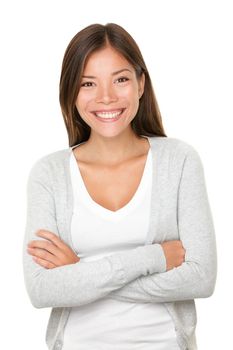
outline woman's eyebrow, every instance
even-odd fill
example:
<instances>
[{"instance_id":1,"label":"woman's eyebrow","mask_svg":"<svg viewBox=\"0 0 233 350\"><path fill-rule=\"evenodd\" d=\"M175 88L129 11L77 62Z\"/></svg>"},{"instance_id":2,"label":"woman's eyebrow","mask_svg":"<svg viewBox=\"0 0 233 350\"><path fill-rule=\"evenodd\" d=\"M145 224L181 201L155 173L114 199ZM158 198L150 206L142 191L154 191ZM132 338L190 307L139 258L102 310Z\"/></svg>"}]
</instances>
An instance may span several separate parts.
<instances>
[{"instance_id":1,"label":"woman's eyebrow","mask_svg":"<svg viewBox=\"0 0 233 350\"><path fill-rule=\"evenodd\" d=\"M132 73L132 71L126 68L119 70L112 73L112 76L116 75L124 71L130 71L128 72ZM96 77L94 76L84 76L83 74L82 78L96 79Z\"/></svg>"}]
</instances>

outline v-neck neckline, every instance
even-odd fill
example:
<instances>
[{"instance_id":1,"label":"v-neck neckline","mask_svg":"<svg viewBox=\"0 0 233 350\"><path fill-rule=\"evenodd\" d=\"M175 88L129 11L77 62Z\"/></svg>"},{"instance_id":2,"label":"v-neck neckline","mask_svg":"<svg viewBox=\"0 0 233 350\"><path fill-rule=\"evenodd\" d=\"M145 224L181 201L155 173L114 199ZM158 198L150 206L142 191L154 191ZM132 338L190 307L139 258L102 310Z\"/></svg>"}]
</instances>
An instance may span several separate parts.
<instances>
[{"instance_id":1,"label":"v-neck neckline","mask_svg":"<svg viewBox=\"0 0 233 350\"><path fill-rule=\"evenodd\" d=\"M152 166L151 148L149 148L146 158L146 160L140 182L134 194L128 202L124 206L120 208L115 211L106 208L98 203L92 198L87 189L81 174L79 167L78 162L73 152L71 152L70 167L71 167L72 181L73 187L76 195L79 195L80 200L93 212L98 215L100 215L104 218L109 219L116 219L124 217L130 213L141 201L144 195L147 188L152 180L151 177L151 172L149 172Z\"/></svg>"},{"instance_id":2,"label":"v-neck neckline","mask_svg":"<svg viewBox=\"0 0 233 350\"><path fill-rule=\"evenodd\" d=\"M159 165L162 160L161 155L161 151L163 147L164 143L162 137L157 135L151 136L139 135L146 138L147 138L150 144L151 149L152 167L152 182L151 193L150 216L150 221L147 236L145 240L145 244L153 244L155 237L155 232L157 232L157 239L163 239L162 231L159 231L160 222L159 221L159 215L161 209L159 180L160 174ZM75 203L73 193L71 174L70 164L70 160L72 149L79 145L77 144L66 149L67 155L65 166L68 174L67 183L68 188L67 191L68 198L70 198L70 202L65 201L64 210L68 214L64 224L66 223L70 228L72 218L75 208ZM67 232L67 239L71 247L74 248L73 246L69 228ZM65 225L64 228L65 231Z\"/></svg>"}]
</instances>

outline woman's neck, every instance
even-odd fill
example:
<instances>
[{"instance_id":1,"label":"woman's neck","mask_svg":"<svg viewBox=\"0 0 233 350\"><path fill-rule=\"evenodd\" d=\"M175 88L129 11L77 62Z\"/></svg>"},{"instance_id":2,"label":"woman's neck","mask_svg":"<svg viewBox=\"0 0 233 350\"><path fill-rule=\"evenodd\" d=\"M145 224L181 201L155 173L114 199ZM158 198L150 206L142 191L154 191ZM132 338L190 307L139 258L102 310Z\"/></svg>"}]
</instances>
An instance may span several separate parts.
<instances>
[{"instance_id":1,"label":"woman's neck","mask_svg":"<svg viewBox=\"0 0 233 350\"><path fill-rule=\"evenodd\" d=\"M91 135L89 139L82 145L78 147L79 151L79 158L85 158L85 161L93 163L113 165L119 164L127 160L141 155L147 152L150 146L148 140L144 138L137 135L132 131L132 133L118 135L115 137L104 137L97 135Z\"/></svg>"}]
</instances>

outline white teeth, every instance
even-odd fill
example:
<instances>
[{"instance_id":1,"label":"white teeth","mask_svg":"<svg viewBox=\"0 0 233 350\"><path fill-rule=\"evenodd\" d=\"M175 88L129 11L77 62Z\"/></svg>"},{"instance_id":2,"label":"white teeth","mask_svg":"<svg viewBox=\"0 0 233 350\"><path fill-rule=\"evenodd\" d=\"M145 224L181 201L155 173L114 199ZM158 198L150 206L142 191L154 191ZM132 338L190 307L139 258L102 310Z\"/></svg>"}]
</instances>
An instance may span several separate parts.
<instances>
[{"instance_id":1,"label":"white teeth","mask_svg":"<svg viewBox=\"0 0 233 350\"><path fill-rule=\"evenodd\" d=\"M96 113L95 112L96 116L103 118L107 118L105 119L110 118L116 118L118 116L122 113L122 109L121 111L110 113L112 112L102 112Z\"/></svg>"}]
</instances>

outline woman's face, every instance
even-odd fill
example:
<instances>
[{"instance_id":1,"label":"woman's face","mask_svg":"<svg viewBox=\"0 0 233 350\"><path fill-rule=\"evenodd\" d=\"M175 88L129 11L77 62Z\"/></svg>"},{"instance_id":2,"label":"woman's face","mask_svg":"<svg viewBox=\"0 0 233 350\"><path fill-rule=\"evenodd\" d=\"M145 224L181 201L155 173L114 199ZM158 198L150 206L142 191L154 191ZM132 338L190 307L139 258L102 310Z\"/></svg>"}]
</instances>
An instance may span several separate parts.
<instances>
[{"instance_id":1,"label":"woman's face","mask_svg":"<svg viewBox=\"0 0 233 350\"><path fill-rule=\"evenodd\" d=\"M137 79L135 71L132 65L117 51L109 46L90 55L85 65L81 82L81 86L77 97L76 104L77 109L82 119L90 126L92 135L95 133L107 137L115 136L129 128L131 128L130 123L134 118L137 112L139 105L139 99L143 93L144 89L144 73L140 81Z\"/></svg>"}]
</instances>

